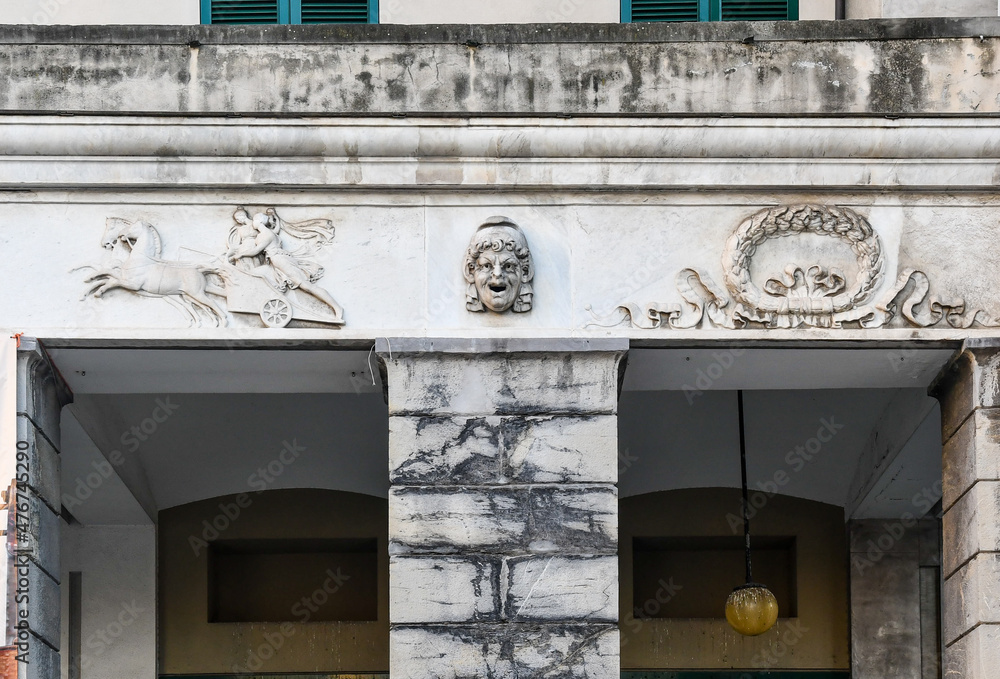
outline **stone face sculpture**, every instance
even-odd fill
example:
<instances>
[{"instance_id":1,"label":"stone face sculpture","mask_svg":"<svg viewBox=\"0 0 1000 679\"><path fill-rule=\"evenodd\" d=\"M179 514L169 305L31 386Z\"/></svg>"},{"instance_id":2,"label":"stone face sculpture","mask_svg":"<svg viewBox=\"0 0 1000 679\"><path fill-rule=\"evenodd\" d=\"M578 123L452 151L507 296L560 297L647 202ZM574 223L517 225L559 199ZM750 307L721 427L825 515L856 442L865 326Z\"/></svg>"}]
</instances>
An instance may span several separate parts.
<instances>
[{"instance_id":1,"label":"stone face sculpture","mask_svg":"<svg viewBox=\"0 0 1000 679\"><path fill-rule=\"evenodd\" d=\"M89 287L84 296L101 297L107 291L118 288L144 296L163 299L183 312L192 325L201 325L206 317L216 326L228 324L228 313L256 315L267 327L284 327L293 319L336 325L343 325L343 310L330 294L316 283L324 274L324 268L311 259L318 249L334 238L334 227L330 220L320 219L292 222L284 221L272 207L252 215L247 209L240 207L234 213L225 254L221 256L199 253L212 259L205 263L163 259L162 240L156 228L143 221L130 221L116 217L108 218L101 245L111 254L103 265L78 267L95 271L85 281ZM290 249L282 239L291 239L294 244Z\"/></svg>"},{"instance_id":2,"label":"stone face sculpture","mask_svg":"<svg viewBox=\"0 0 1000 679\"><path fill-rule=\"evenodd\" d=\"M487 310L497 313L503 313L510 309L517 313L530 311L533 299L531 282L534 274L529 247L523 231L512 221L504 216L490 217L478 228L469 245L464 259L463 272L468 285L466 307L470 312L483 312Z\"/></svg>"},{"instance_id":3,"label":"stone face sculpture","mask_svg":"<svg viewBox=\"0 0 1000 679\"><path fill-rule=\"evenodd\" d=\"M839 328L848 323L863 328L882 328L893 324L920 328L931 327L942 321L953 328L967 328L975 325L996 327L1000 322L980 309L968 309L961 298L945 298L931 292L930 280L925 272L915 269L902 270L893 284L886 283L885 260L880 236L863 216L848 208L803 204L767 208L747 217L729 238L722 256L725 289L716 284L704 269L686 268L677 273L676 286L683 303L657 302L642 305L629 301L617 306L622 315L615 323L627 320L633 327L646 329L739 328L747 327L792 329L802 327ZM752 279L752 260L765 240L793 238L805 233L837 240L856 260L858 273L851 281L841 270L820 262L790 263L778 278L767 279L761 287ZM795 255L810 256L805 248ZM608 326L601 318L594 325Z\"/></svg>"}]
</instances>

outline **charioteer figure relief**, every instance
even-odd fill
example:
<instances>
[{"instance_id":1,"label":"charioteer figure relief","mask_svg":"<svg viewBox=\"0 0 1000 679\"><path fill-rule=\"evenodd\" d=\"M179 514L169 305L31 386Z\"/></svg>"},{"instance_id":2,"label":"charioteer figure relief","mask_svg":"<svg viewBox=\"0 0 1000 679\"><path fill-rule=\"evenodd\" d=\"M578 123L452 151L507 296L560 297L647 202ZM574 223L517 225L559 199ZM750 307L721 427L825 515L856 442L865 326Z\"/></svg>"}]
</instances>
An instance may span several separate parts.
<instances>
[{"instance_id":1,"label":"charioteer figure relief","mask_svg":"<svg viewBox=\"0 0 1000 679\"><path fill-rule=\"evenodd\" d=\"M228 313L258 315L267 327L284 327L293 319L335 325L344 325L343 309L328 291L316 284L326 271L312 258L322 246L332 241L335 231L330 219L316 219L294 222L284 221L273 207L253 215L242 206L233 213L234 224L229 231L227 252L222 257L198 252L212 258L212 262L204 263L162 259L162 240L156 229L146 222L109 217L101 245L112 253L103 267L85 266L96 271L84 281L90 286L84 296L100 297L110 289L124 289L143 296L161 298L182 311L193 325L201 325L206 315L216 326L228 324ZM213 296L226 300L222 306Z\"/></svg>"}]
</instances>

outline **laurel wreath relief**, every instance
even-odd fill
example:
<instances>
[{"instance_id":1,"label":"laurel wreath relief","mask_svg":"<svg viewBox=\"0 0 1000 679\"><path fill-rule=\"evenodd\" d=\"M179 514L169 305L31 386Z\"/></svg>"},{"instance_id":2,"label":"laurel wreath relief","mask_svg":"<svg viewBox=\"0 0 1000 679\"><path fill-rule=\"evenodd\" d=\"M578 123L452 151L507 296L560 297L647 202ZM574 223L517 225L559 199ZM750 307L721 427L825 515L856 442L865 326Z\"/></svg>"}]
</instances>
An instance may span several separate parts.
<instances>
[{"instance_id":1,"label":"laurel wreath relief","mask_svg":"<svg viewBox=\"0 0 1000 679\"><path fill-rule=\"evenodd\" d=\"M812 327L839 328L849 322L864 328L882 328L897 319L912 327L928 328L944 321L949 327L1000 326L999 322L980 309L967 310L963 299L944 299L930 293L930 281L924 272L914 269L903 270L893 285L875 299L885 280L885 261L881 239L864 216L848 208L803 204L763 209L746 218L729 237L722 257L725 291L702 269L686 268L677 273L676 284L682 303L620 303L612 317L642 329L714 327L731 329L747 327L784 328ZM807 266L790 264L779 278L772 278L759 287L752 278L751 263L759 247L769 239L793 237L803 234L815 234L840 240L855 255L859 269L854 281L848 281L842 270L818 264ZM600 318L595 325L607 325Z\"/></svg>"}]
</instances>

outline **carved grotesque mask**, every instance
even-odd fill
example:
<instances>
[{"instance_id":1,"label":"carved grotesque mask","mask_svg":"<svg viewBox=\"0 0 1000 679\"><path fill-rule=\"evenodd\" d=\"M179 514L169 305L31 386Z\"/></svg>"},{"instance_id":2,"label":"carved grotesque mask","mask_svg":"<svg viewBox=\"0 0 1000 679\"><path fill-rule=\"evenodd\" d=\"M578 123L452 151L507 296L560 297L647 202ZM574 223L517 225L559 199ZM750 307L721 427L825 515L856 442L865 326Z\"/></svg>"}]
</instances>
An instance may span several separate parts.
<instances>
[{"instance_id":1,"label":"carved grotesque mask","mask_svg":"<svg viewBox=\"0 0 1000 679\"><path fill-rule=\"evenodd\" d=\"M526 238L518 226L505 217L493 217L480 226L470 244L465 257L464 274L469 286L467 296L467 310L477 312L488 310L501 314L511 308L515 312L525 312L530 310L532 302L532 291L530 283L533 277L533 270Z\"/></svg>"}]
</instances>

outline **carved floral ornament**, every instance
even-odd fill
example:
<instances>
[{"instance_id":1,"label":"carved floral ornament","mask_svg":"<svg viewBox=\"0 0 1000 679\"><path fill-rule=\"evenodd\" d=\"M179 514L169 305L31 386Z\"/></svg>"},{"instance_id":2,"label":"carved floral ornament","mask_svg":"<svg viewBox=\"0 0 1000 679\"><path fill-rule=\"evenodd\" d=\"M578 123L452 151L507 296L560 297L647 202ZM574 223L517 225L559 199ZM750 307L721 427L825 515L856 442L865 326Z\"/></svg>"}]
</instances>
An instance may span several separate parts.
<instances>
[{"instance_id":1,"label":"carved floral ornament","mask_svg":"<svg viewBox=\"0 0 1000 679\"><path fill-rule=\"evenodd\" d=\"M192 325L201 325L208 321L217 326L228 324L228 313L257 316L266 327L284 327L295 319L338 326L343 324L343 310L326 289L316 284L326 271L312 258L320 248L332 241L335 232L331 220L321 219L292 222L282 219L273 207L254 213L240 206L235 210L228 235L226 252L218 256L181 247L201 257L206 261L167 260L162 257L162 240L156 228L143 220L131 221L116 217L108 217L101 244L108 252L102 265L78 267L94 271L84 282L89 286L83 297L101 297L110 290L121 289L146 297L162 299L181 311Z\"/></svg>"},{"instance_id":2,"label":"carved floral ornament","mask_svg":"<svg viewBox=\"0 0 1000 679\"><path fill-rule=\"evenodd\" d=\"M944 299L930 292L930 280L924 272L914 269L903 270L889 290L875 298L885 279L885 261L881 239L864 217L851 209L812 205L793 205L762 210L745 219L728 240L723 256L725 290L719 287L703 269L685 268L678 273L675 283L683 303L653 303L642 305L628 301L618 306L618 322L628 320L633 327L645 329L712 327L730 329L747 327L786 328L810 327L839 328L845 323L854 323L863 328L881 328L895 322L926 329L943 321L952 328L966 328L976 325L997 327L1000 323L981 310L967 308L963 299ZM751 276L752 261L759 247L767 240L802 235L813 234L838 239L857 259L858 273L852 281L836 268L817 263L788 265L781 277L767 280L761 288Z\"/></svg>"}]
</instances>

